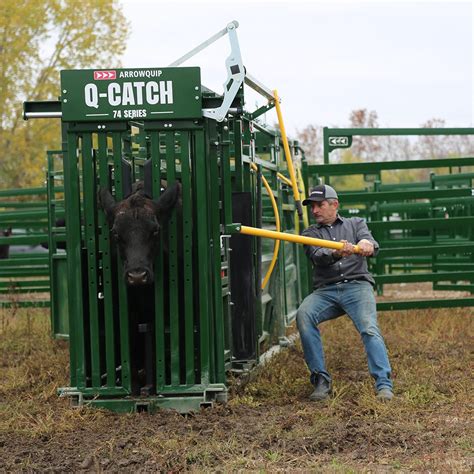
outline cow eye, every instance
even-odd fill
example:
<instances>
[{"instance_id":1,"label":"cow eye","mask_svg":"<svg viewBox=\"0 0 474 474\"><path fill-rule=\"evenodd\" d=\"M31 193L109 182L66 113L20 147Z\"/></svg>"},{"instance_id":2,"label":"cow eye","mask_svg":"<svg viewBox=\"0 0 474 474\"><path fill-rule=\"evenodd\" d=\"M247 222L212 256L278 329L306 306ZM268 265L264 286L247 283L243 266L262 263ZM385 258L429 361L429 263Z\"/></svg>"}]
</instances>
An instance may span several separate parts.
<instances>
[{"instance_id":1,"label":"cow eye","mask_svg":"<svg viewBox=\"0 0 474 474\"><path fill-rule=\"evenodd\" d=\"M119 237L118 232L116 230L112 229L111 233L114 240L118 241Z\"/></svg>"}]
</instances>

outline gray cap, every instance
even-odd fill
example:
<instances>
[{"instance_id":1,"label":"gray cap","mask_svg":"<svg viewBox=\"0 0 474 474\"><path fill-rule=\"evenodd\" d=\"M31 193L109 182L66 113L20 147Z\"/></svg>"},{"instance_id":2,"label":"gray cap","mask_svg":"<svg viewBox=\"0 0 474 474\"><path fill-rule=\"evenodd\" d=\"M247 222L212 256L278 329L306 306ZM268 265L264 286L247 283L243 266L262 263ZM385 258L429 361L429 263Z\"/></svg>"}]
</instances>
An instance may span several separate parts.
<instances>
[{"instance_id":1,"label":"gray cap","mask_svg":"<svg viewBox=\"0 0 474 474\"><path fill-rule=\"evenodd\" d=\"M338 196L335 190L331 186L327 185L319 185L310 190L310 195L301 203L304 205L308 205L312 202L320 202L329 199L338 199Z\"/></svg>"}]
</instances>

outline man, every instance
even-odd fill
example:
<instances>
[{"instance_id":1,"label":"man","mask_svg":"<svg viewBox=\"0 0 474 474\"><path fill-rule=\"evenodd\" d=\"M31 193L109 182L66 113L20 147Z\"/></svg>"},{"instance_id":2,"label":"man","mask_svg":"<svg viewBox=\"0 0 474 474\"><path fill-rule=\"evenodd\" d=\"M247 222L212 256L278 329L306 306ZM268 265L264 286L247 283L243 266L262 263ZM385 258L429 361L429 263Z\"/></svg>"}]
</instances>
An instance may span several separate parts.
<instances>
[{"instance_id":1,"label":"man","mask_svg":"<svg viewBox=\"0 0 474 474\"><path fill-rule=\"evenodd\" d=\"M369 371L375 382L378 400L387 401L393 399L391 372L386 347L377 324L376 304L373 290L374 280L368 270L366 258L375 255L378 250L378 244L373 238L364 220L356 217L346 218L339 216L338 211L339 204L337 192L329 185L320 185L312 189L308 198L303 201L303 205L311 205L311 211L317 223L304 230L302 235L332 241L341 241L344 245L340 250L336 250L314 246L305 246L305 251L313 266L313 292L305 298L297 312L297 324L300 335L306 362L311 373L311 382L314 386L314 391L310 396L310 400L324 400L330 396L332 389L331 377L326 368L323 349L318 325L323 322L347 314L360 334L367 354ZM359 246L359 252L355 254L353 242Z\"/></svg>"}]
</instances>

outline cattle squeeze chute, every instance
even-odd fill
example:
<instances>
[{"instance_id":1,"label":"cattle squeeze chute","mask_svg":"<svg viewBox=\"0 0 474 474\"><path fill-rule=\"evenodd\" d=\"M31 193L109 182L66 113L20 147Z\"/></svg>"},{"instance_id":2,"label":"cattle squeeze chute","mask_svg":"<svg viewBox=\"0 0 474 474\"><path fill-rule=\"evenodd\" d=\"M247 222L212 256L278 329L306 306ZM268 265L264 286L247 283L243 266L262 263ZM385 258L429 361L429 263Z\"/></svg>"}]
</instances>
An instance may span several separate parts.
<instances>
[{"instance_id":1,"label":"cattle squeeze chute","mask_svg":"<svg viewBox=\"0 0 474 474\"><path fill-rule=\"evenodd\" d=\"M201 85L200 68L171 66L162 68L62 70L60 102L25 103L25 118L61 117L67 251L67 289L52 281L52 299L66 301L70 335L70 386L60 390L63 395L71 396L76 404L89 404L126 412L168 407L184 412L227 399L228 373L249 370L258 364L261 353L273 344L286 343L286 328L293 320L302 297L309 289L309 274L302 247L288 241L282 244L276 266L264 291L261 287L262 278L270 264L273 241L239 234L238 227L275 229L275 217L268 194L261 187L265 179L276 201L282 232L295 233L295 200L287 179L288 165L281 153L285 147L294 154L302 152L295 141L284 145L280 133L258 122L258 117L276 105L272 92L244 71L233 22L206 43L228 33L232 51L226 62L228 76L222 96ZM253 112L244 111L244 82L264 97L268 103ZM201 45L176 63L190 57ZM55 196L54 181L49 194Z\"/></svg>"}]
</instances>

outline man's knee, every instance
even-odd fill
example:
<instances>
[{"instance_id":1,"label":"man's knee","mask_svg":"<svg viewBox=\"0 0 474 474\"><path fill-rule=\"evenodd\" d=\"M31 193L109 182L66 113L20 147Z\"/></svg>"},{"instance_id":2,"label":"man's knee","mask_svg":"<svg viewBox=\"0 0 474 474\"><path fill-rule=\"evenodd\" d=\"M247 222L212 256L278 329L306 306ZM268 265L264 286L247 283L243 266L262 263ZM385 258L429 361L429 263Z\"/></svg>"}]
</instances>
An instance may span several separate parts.
<instances>
[{"instance_id":1,"label":"man's knee","mask_svg":"<svg viewBox=\"0 0 474 474\"><path fill-rule=\"evenodd\" d=\"M377 337L382 337L378 325L370 321L364 321L363 319L362 323L359 328L359 331L362 336Z\"/></svg>"},{"instance_id":2,"label":"man's knee","mask_svg":"<svg viewBox=\"0 0 474 474\"><path fill-rule=\"evenodd\" d=\"M296 316L296 321L297 327L300 332L304 331L310 324L311 326L311 316L305 309L303 305L298 308Z\"/></svg>"}]
</instances>

